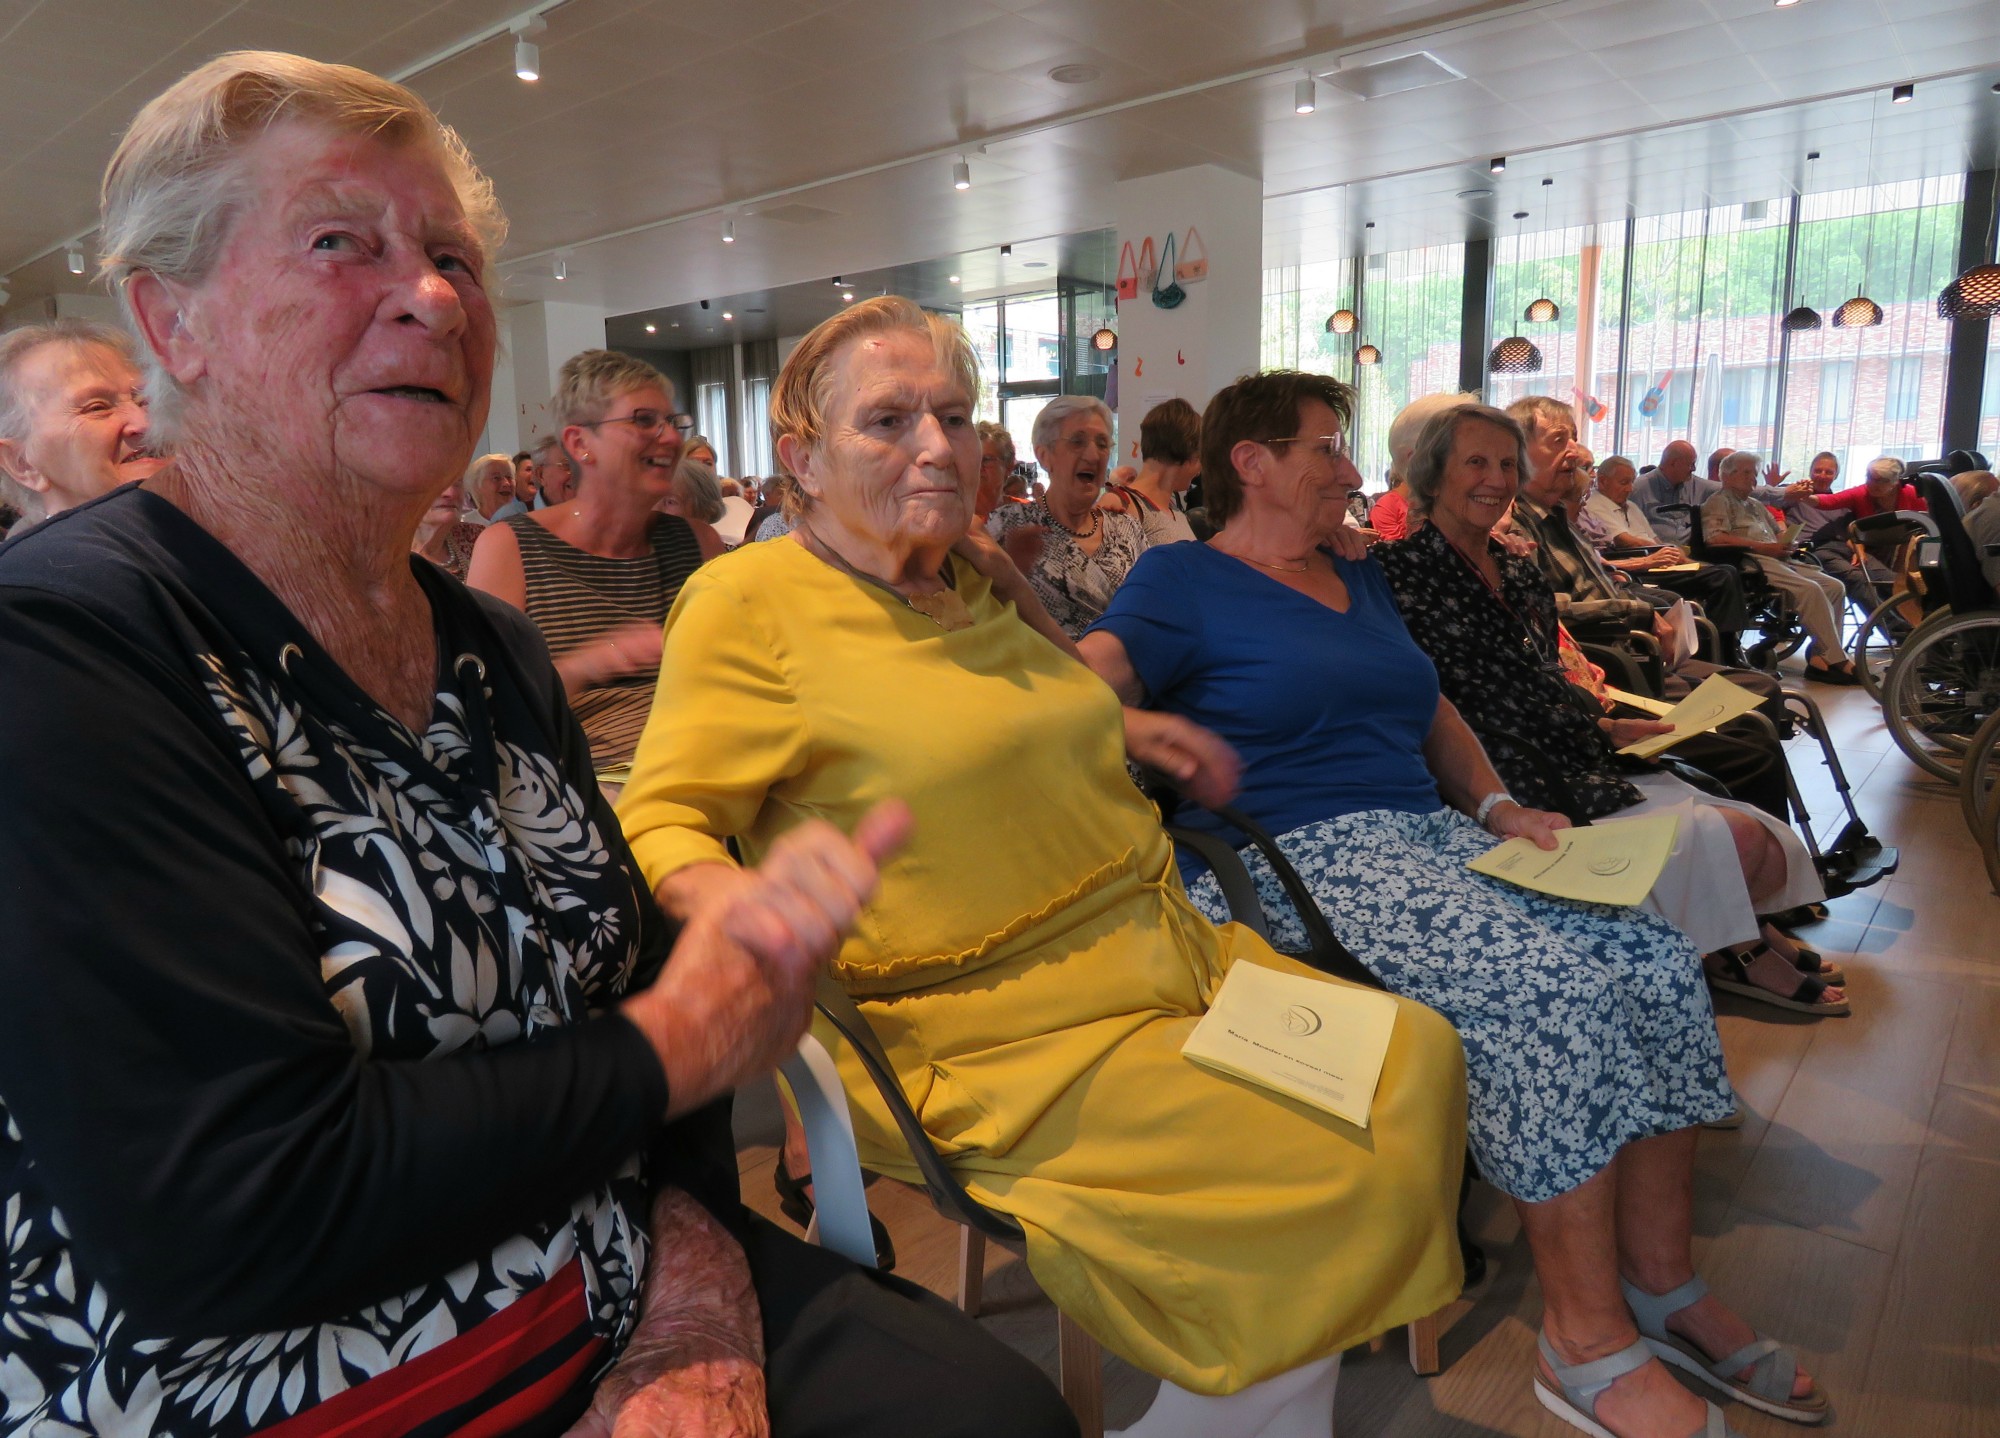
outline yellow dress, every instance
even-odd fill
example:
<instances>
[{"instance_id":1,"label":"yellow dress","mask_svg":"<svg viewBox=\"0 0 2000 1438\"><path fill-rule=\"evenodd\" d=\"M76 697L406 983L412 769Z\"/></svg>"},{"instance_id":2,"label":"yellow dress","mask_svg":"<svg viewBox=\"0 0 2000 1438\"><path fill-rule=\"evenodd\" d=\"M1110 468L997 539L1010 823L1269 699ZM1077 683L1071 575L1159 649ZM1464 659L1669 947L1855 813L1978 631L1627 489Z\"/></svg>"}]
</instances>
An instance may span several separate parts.
<instances>
[{"instance_id":1,"label":"yellow dress","mask_svg":"<svg viewBox=\"0 0 2000 1438\"><path fill-rule=\"evenodd\" d=\"M966 564L955 568L975 625L952 633L784 540L747 546L711 562L688 581L669 619L658 691L618 813L650 884L692 863L726 859L725 835L754 863L781 832L811 816L848 828L879 798L901 796L917 819L911 844L885 866L879 894L833 965L877 1031L925 1128L972 1195L1023 1224L1030 1269L1052 1301L1121 1358L1195 1392L1226 1395L1440 1308L1461 1285L1453 1221L1464 1145L1464 1069L1457 1035L1436 1013L1403 999L1368 1129L1196 1066L1178 1052L1233 960L1291 965L1240 926L1213 927L1187 904L1157 814L1126 776L1120 706L1106 685L1029 629ZM864 1163L917 1182L901 1138L853 1055L830 1042L842 1065Z\"/></svg>"}]
</instances>

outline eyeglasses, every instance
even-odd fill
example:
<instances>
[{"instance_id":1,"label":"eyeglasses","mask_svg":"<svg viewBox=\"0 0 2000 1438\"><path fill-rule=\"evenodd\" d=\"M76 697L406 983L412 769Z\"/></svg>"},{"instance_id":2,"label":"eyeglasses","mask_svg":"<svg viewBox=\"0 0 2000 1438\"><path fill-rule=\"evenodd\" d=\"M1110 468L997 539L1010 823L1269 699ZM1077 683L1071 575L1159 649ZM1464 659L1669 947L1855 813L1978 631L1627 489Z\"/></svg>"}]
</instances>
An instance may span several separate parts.
<instances>
[{"instance_id":1,"label":"eyeglasses","mask_svg":"<svg viewBox=\"0 0 2000 1438\"><path fill-rule=\"evenodd\" d=\"M1105 434L1078 434L1061 441L1064 447L1076 453L1094 452L1100 454L1108 454L1112 448L1110 438Z\"/></svg>"},{"instance_id":2,"label":"eyeglasses","mask_svg":"<svg viewBox=\"0 0 2000 1438\"><path fill-rule=\"evenodd\" d=\"M1268 447L1293 443L1308 444L1310 453L1331 463L1348 457L1349 452L1344 435L1305 435L1268 439L1260 442Z\"/></svg>"},{"instance_id":3,"label":"eyeglasses","mask_svg":"<svg viewBox=\"0 0 2000 1438\"><path fill-rule=\"evenodd\" d=\"M693 417L685 413L668 413L650 410L638 410L629 415L607 417L597 421L583 422L581 427L593 428L612 423L629 423L639 435L650 438L661 433L670 424L683 438L692 432L695 425Z\"/></svg>"}]
</instances>

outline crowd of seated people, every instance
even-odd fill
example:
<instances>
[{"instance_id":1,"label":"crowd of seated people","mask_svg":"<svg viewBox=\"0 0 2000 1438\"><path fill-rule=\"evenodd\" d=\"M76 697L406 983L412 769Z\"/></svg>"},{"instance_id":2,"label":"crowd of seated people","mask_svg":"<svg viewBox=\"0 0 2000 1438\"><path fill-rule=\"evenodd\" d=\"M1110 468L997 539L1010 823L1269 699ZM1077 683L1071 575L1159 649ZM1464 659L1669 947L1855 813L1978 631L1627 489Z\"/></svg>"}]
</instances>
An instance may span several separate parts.
<instances>
[{"instance_id":1,"label":"crowd of seated people","mask_svg":"<svg viewBox=\"0 0 2000 1438\"><path fill-rule=\"evenodd\" d=\"M1748 609L1734 565L1692 562L1691 522L1791 599L1814 640L1808 674L1840 683L1844 600L1882 583L1866 555L1808 567L1769 510L1860 518L1922 507L1893 460L1839 491L1836 468L1795 485L1744 452L1592 464L1568 405L1423 396L1389 425L1390 490L1357 526L1352 390L1327 376L1271 371L1144 415L1137 471L1113 476L1112 413L1090 395L1050 400L1033 427L1046 493L1029 491L1004 427L974 422L982 379L959 327L891 295L849 305L796 346L771 387L775 483L723 481L664 375L635 357L590 349L561 366L551 435L479 459L498 341L489 283L506 220L471 155L413 92L357 69L245 51L198 68L139 111L103 182L105 267L134 332L62 321L0 336L0 495L25 515L0 556L0 686L46 702L0 707L0 764L15 776L0 845L0 1188L12 1278L0 1325L5 1431L245 1434L285 1422L416 1431L1072 1434L1075 1422L1041 1373L924 1289L809 1246L749 1213L738 1194L728 1100L796 1047L828 978L859 1003L930 1138L967 1191L1025 1231L1028 1268L1065 1316L1162 1385L1135 1436L1324 1431L1343 1349L1443 1307L1464 1284L1455 1218L1465 1157L1516 1205L1543 1292L1534 1393L1585 1432L1723 1432L1719 1412L1665 1373L1671 1361L1724 1397L1800 1423L1825 1421L1829 1395L1695 1272L1692 1170L1699 1129L1737 1121L1710 988L1819 1017L1848 1012L1841 972L1776 922L1824 895L1784 804L1783 751L1740 731L1681 746L1724 797L1618 749L1665 726L1621 708L1577 642L1656 636L1674 693L1716 671L1771 697L1768 678L1694 657L1662 614L1693 600L1735 661ZM1276 945L1229 921L1217 875L1171 844L1135 766L1185 794L1177 821L1241 845L1224 800L1272 832L1333 931L1392 995L1396 1020L1366 1128L1189 1064L1179 1049L1238 963L1304 976L1302 920L1261 858L1246 860ZM1550 848L1572 822L1662 813L1680 820L1668 864L1643 904L1622 910L1535 895L1465 867L1508 837ZM850 1049L835 1045L865 1166L917 1181L904 1138ZM1974 540L2000 548L1991 476L1961 475ZM810 1154L794 1124L778 1169L810 1207ZM382 383L356 396L331 382L357 365ZM1204 543L1183 508L1200 473Z\"/></svg>"}]
</instances>

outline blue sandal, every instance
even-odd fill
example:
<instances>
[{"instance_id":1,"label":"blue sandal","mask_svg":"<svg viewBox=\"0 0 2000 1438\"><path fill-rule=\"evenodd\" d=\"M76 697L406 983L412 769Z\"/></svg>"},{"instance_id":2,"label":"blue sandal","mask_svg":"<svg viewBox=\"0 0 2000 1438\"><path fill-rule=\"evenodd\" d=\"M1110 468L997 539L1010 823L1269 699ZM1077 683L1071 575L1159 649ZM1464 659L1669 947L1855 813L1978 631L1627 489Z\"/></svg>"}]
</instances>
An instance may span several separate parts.
<instances>
[{"instance_id":1,"label":"blue sandal","mask_svg":"<svg viewBox=\"0 0 2000 1438\"><path fill-rule=\"evenodd\" d=\"M1796 1352L1763 1335L1717 1362L1691 1342L1671 1332L1666 1325L1667 1317L1699 1301L1710 1290L1699 1275L1665 1295L1652 1296L1621 1280L1621 1286L1644 1342L1654 1354L1730 1397L1773 1416L1804 1424L1820 1424L1830 1416L1830 1401L1816 1383L1807 1398L1795 1398L1792 1392L1799 1366ZM1752 1370L1747 1381L1736 1377L1744 1369Z\"/></svg>"},{"instance_id":2,"label":"blue sandal","mask_svg":"<svg viewBox=\"0 0 2000 1438\"><path fill-rule=\"evenodd\" d=\"M1535 1382L1536 1397L1548 1411L1595 1438L1618 1438L1595 1419L1595 1401L1619 1379L1653 1361L1655 1354L1645 1338L1605 1358L1571 1366L1560 1361L1544 1332L1537 1335L1540 1351L1562 1392L1551 1391L1537 1371ZM1708 1402L1705 1425L1687 1438L1743 1438L1739 1432L1728 1426L1719 1407Z\"/></svg>"}]
</instances>

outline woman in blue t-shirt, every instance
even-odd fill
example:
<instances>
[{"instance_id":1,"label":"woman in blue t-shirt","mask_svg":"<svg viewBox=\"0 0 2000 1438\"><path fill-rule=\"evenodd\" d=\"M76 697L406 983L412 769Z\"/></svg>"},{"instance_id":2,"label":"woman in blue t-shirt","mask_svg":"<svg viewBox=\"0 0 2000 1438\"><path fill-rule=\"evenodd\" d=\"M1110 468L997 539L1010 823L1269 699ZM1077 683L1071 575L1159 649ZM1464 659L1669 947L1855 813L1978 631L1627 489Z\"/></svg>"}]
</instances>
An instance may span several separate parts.
<instances>
[{"instance_id":1,"label":"woman in blue t-shirt","mask_svg":"<svg viewBox=\"0 0 2000 1438\"><path fill-rule=\"evenodd\" d=\"M1459 1028L1468 1059L1471 1145L1483 1175L1515 1199L1546 1296L1538 1395L1554 1412L1619 1432L1685 1415L1680 1432L1704 1418L1652 1356L1703 1369L1729 1355L1715 1386L1769 1412L1816 1422L1828 1402L1787 1349L1761 1347L1746 1323L1707 1292L1691 1267L1692 1166L1697 1126L1729 1115L1734 1103L1696 947L1657 914L1552 899L1470 873L1465 865L1505 836L1523 835L1548 848L1566 819L1513 802L1406 627L1376 563L1342 558L1328 544L1358 478L1342 451L1352 392L1332 378L1284 372L1247 377L1217 394L1203 418L1203 476L1215 537L1147 551L1079 649L1124 700L1177 712L1229 740L1244 761L1240 807L1277 834L1342 940L1392 991L1438 1009ZM1267 868L1252 863L1275 924L1297 924ZM1192 874L1191 897L1218 917L1223 907L1212 875ZM1180 816L1238 839L1209 814Z\"/></svg>"}]
</instances>

